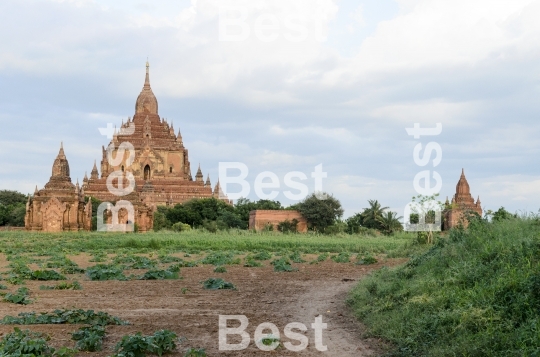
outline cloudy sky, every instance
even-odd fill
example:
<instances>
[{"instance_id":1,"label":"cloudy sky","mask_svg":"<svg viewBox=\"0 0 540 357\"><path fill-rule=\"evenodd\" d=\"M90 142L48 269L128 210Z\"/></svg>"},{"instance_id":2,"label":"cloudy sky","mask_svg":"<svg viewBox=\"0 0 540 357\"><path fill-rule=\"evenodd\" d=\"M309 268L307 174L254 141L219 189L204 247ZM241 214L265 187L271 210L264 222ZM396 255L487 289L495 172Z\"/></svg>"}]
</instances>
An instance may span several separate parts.
<instances>
[{"instance_id":1,"label":"cloudy sky","mask_svg":"<svg viewBox=\"0 0 540 357\"><path fill-rule=\"evenodd\" d=\"M14 189L29 193L46 183L61 140L64 144L74 180L83 177L108 141L97 129L110 123L117 125L134 114L134 102L143 85L146 57L150 59L152 88L160 104L160 115L181 129L194 168L198 165L216 181L219 161L244 162L249 168L251 185L259 172L274 171L281 180L288 171L303 171L308 177L318 163L329 174L322 187L342 201L348 216L366 207L368 199L377 199L402 215L404 206L416 193L413 184L414 176L424 170L436 171L442 177L441 197L451 196L463 167L475 197L479 195L484 208L536 211L540 208L540 177L538 169L540 122L540 1L522 0L185 0L156 1L126 0L1 0L0 5L0 189ZM412 159L415 144L439 143L443 159L435 168L431 160L422 168ZM442 134L416 140L405 131L416 123L428 128L442 123ZM289 204L282 192L276 199ZM312 178L305 182L314 190Z\"/></svg>"}]
</instances>

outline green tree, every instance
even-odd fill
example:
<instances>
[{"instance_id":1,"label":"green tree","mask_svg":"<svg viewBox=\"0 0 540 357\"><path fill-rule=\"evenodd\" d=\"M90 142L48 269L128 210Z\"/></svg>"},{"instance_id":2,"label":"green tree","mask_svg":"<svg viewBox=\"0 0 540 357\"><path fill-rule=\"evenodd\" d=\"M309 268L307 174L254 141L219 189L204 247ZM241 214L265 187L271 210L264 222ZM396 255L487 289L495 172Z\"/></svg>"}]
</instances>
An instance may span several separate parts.
<instances>
[{"instance_id":1,"label":"green tree","mask_svg":"<svg viewBox=\"0 0 540 357\"><path fill-rule=\"evenodd\" d=\"M246 229L249 223L249 215L251 211L256 210L280 210L284 209L284 208L279 201L265 200L253 201L253 202L246 198L240 198L234 206L235 212L245 224Z\"/></svg>"},{"instance_id":2,"label":"green tree","mask_svg":"<svg viewBox=\"0 0 540 357\"><path fill-rule=\"evenodd\" d=\"M29 197L17 191L4 190L0 190L0 226L7 226L24 227L24 220L26 212L26 203Z\"/></svg>"},{"instance_id":3,"label":"green tree","mask_svg":"<svg viewBox=\"0 0 540 357\"><path fill-rule=\"evenodd\" d=\"M28 196L16 191L6 190L0 190L0 205L8 206L12 205L21 204L26 204L27 200L28 200Z\"/></svg>"},{"instance_id":4,"label":"green tree","mask_svg":"<svg viewBox=\"0 0 540 357\"><path fill-rule=\"evenodd\" d=\"M323 193L313 193L294 206L307 220L309 228L315 231L324 232L326 228L332 224L343 215L343 209L339 200L338 200L331 195Z\"/></svg>"},{"instance_id":5,"label":"green tree","mask_svg":"<svg viewBox=\"0 0 540 357\"><path fill-rule=\"evenodd\" d=\"M379 223L381 228L381 232L386 235L390 235L395 232L403 230L403 227L400 221L402 217L398 217L396 212L386 211L379 219Z\"/></svg>"},{"instance_id":6,"label":"green tree","mask_svg":"<svg viewBox=\"0 0 540 357\"><path fill-rule=\"evenodd\" d=\"M356 214L346 219L345 222L347 225L346 232L349 234L356 234L360 233L363 222L363 219L361 213L356 213Z\"/></svg>"},{"instance_id":7,"label":"green tree","mask_svg":"<svg viewBox=\"0 0 540 357\"><path fill-rule=\"evenodd\" d=\"M514 218L517 218L517 214L513 214L508 211L503 207L501 206L498 210L492 213L492 220L495 221L501 221Z\"/></svg>"},{"instance_id":8,"label":"green tree","mask_svg":"<svg viewBox=\"0 0 540 357\"><path fill-rule=\"evenodd\" d=\"M363 212L361 213L362 223L363 226L369 228L381 230L381 226L380 222L383 217L385 211L389 207L382 207L380 203L376 200L368 200L369 208L365 208Z\"/></svg>"}]
</instances>

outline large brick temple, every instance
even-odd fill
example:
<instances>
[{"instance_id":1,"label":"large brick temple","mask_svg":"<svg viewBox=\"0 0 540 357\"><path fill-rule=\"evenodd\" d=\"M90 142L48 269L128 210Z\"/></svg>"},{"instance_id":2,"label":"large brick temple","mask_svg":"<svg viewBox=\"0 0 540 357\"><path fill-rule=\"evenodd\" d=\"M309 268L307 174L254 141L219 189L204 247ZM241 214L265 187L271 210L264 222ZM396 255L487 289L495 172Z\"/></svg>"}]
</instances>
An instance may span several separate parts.
<instances>
[{"instance_id":1,"label":"large brick temple","mask_svg":"<svg viewBox=\"0 0 540 357\"><path fill-rule=\"evenodd\" d=\"M474 212L481 216L482 216L482 210L479 196L475 203L475 201L470 192L470 187L462 168L462 172L459 180L456 186L456 192L450 203L447 197L445 204L446 208L444 214L444 230L450 229L461 223L466 227L468 223L465 216L465 212Z\"/></svg>"},{"instance_id":2,"label":"large brick temple","mask_svg":"<svg viewBox=\"0 0 540 357\"><path fill-rule=\"evenodd\" d=\"M153 213L158 205L173 205L198 198L209 198L214 197L230 202L220 189L219 180L213 189L208 175L205 181L200 165L193 180L188 150L184 145L180 131L176 134L172 125L158 115L158 102L150 86L149 67L147 62L146 67L146 76L143 88L136 101L134 116L121 124L120 128L115 130L108 148L102 147L102 155L99 171L95 161L89 178L86 173L80 190L85 197L92 197L105 202L129 201L133 205L135 212L135 222L141 232L153 229ZM86 221L79 225L70 224L58 230L89 229ZM119 188L128 186L132 174L131 190L119 194L120 190L111 190L111 187ZM75 193L75 186L64 178L66 188ZM44 230L41 225L27 225L27 229ZM119 221L125 220L126 212L119 214ZM78 202L80 194L72 199ZM134 152L134 156L129 154L130 149ZM76 208L68 208L75 212ZM50 196L56 195L51 191ZM119 185L119 179L123 185Z\"/></svg>"}]
</instances>

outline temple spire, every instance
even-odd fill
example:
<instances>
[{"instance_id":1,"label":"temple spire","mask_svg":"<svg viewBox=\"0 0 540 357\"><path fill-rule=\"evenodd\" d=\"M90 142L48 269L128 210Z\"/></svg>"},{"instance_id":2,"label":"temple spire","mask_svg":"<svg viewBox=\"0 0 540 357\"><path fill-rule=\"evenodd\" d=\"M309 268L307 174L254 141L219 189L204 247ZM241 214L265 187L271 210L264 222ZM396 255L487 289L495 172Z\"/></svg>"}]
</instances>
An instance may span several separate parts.
<instances>
[{"instance_id":1,"label":"temple spire","mask_svg":"<svg viewBox=\"0 0 540 357\"><path fill-rule=\"evenodd\" d=\"M146 76L145 81L144 88L150 88L149 71L150 66L147 58L146 67Z\"/></svg>"},{"instance_id":2,"label":"temple spire","mask_svg":"<svg viewBox=\"0 0 540 357\"><path fill-rule=\"evenodd\" d=\"M211 184L209 175L208 173L207 178L205 185L206 186L211 188Z\"/></svg>"},{"instance_id":3,"label":"temple spire","mask_svg":"<svg viewBox=\"0 0 540 357\"><path fill-rule=\"evenodd\" d=\"M200 163L199 164L199 165L196 176L196 181L203 182L204 178L204 177L201 170Z\"/></svg>"}]
</instances>

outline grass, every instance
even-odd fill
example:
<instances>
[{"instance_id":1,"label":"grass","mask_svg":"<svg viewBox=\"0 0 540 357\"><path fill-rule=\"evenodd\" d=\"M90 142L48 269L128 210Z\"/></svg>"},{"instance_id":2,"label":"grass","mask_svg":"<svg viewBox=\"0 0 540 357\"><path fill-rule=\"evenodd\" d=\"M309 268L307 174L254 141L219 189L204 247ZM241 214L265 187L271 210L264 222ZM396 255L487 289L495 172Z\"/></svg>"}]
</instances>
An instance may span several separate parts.
<instances>
[{"instance_id":1,"label":"grass","mask_svg":"<svg viewBox=\"0 0 540 357\"><path fill-rule=\"evenodd\" d=\"M385 253L402 249L412 239L410 235L404 234L391 237L380 236L375 237L356 235L336 235L332 236L312 234L294 235L286 235L275 233L254 233L247 231L233 230L216 234L195 230L179 233L165 232L134 234L94 232L66 232L59 234L16 231L0 232L0 246L3 253L10 255L33 253L66 254L85 252L93 254L99 261L105 259L105 253L116 254L122 250L134 253L144 253L159 250L174 252L221 251L235 250L245 252L259 253L263 251L275 252L280 251L296 251L306 253L318 253L323 252L338 253L342 252L361 253L369 252L378 253Z\"/></svg>"},{"instance_id":2,"label":"grass","mask_svg":"<svg viewBox=\"0 0 540 357\"><path fill-rule=\"evenodd\" d=\"M540 224L537 218L529 218L490 223L482 220L473 221L467 230L454 230L445 238L439 238L429 250L412 258L406 265L393 269L381 269L362 281L351 293L348 301L358 316L369 328L370 334L381 337L393 343L394 347L388 355L401 357L418 356L538 356L540 343Z\"/></svg>"}]
</instances>

